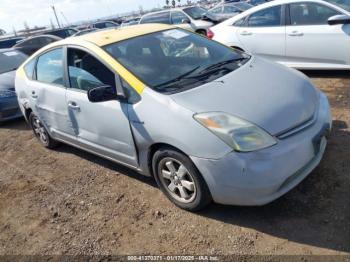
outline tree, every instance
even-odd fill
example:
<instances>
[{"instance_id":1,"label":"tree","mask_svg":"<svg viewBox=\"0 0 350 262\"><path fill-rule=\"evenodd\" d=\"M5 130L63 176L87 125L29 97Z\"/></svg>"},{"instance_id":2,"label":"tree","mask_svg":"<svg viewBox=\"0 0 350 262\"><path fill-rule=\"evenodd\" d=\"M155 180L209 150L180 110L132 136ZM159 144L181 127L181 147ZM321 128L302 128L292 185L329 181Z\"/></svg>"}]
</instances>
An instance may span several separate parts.
<instances>
[{"instance_id":1,"label":"tree","mask_svg":"<svg viewBox=\"0 0 350 262\"><path fill-rule=\"evenodd\" d=\"M172 7L175 7L176 5L176 4L175 0L172 0Z\"/></svg>"},{"instance_id":2,"label":"tree","mask_svg":"<svg viewBox=\"0 0 350 262\"><path fill-rule=\"evenodd\" d=\"M178 6L181 6L181 0L178 0Z\"/></svg>"},{"instance_id":3,"label":"tree","mask_svg":"<svg viewBox=\"0 0 350 262\"><path fill-rule=\"evenodd\" d=\"M166 0L166 6L169 6L169 0Z\"/></svg>"}]
</instances>

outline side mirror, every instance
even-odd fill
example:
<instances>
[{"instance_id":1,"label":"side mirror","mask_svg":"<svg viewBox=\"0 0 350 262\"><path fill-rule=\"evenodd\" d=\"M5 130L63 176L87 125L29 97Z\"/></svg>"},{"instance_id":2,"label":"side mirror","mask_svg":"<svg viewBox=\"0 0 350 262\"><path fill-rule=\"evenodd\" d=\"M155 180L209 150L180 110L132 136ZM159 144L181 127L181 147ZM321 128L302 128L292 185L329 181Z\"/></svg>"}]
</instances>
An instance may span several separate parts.
<instances>
[{"instance_id":1,"label":"side mirror","mask_svg":"<svg viewBox=\"0 0 350 262\"><path fill-rule=\"evenodd\" d=\"M328 23L329 25L346 24L350 24L350 16L346 15L336 15L334 16L333 16L328 19Z\"/></svg>"},{"instance_id":2,"label":"side mirror","mask_svg":"<svg viewBox=\"0 0 350 262\"><path fill-rule=\"evenodd\" d=\"M90 89L87 94L88 96L89 101L93 103L102 102L118 99L118 95L116 89L116 88L107 85L105 86L101 86L94 88Z\"/></svg>"},{"instance_id":3,"label":"side mirror","mask_svg":"<svg viewBox=\"0 0 350 262\"><path fill-rule=\"evenodd\" d=\"M185 24L191 24L191 23L190 19L186 18L184 19L182 19L182 23Z\"/></svg>"}]
</instances>

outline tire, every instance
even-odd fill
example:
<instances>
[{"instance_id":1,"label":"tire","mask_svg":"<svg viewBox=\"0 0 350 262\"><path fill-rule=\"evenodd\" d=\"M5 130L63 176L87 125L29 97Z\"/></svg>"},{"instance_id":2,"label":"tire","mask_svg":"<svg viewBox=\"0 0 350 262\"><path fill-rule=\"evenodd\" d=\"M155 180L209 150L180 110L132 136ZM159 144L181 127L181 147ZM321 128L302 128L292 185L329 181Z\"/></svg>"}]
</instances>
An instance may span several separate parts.
<instances>
[{"instance_id":1,"label":"tire","mask_svg":"<svg viewBox=\"0 0 350 262\"><path fill-rule=\"evenodd\" d=\"M176 206L189 211L198 211L206 207L213 201L208 187L200 173L190 159L182 153L171 148L162 148L154 154L152 163L153 173L158 186L171 202L173 202Z\"/></svg>"},{"instance_id":2,"label":"tire","mask_svg":"<svg viewBox=\"0 0 350 262\"><path fill-rule=\"evenodd\" d=\"M47 148L52 149L58 146L59 144L60 143L53 139L51 137L44 126L42 124L39 118L32 112L31 112L29 116L29 123L32 129L35 136L42 145Z\"/></svg>"}]
</instances>

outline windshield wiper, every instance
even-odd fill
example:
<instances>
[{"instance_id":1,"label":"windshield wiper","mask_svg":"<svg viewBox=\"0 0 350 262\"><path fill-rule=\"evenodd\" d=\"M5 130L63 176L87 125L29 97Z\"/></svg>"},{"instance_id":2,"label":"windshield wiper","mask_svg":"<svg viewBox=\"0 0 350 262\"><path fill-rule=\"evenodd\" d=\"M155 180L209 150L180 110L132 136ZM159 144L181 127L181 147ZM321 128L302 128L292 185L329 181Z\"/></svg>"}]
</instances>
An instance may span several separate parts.
<instances>
[{"instance_id":1,"label":"windshield wiper","mask_svg":"<svg viewBox=\"0 0 350 262\"><path fill-rule=\"evenodd\" d=\"M194 72L201 67L199 66L198 66L193 69L173 79L165 82L161 84L154 86L154 88L157 88L166 86L172 83L181 81L181 80L186 78L186 77Z\"/></svg>"},{"instance_id":2,"label":"windshield wiper","mask_svg":"<svg viewBox=\"0 0 350 262\"><path fill-rule=\"evenodd\" d=\"M209 71L213 69L219 68L223 66L228 64L235 63L246 60L248 58L246 57L239 57L241 58L232 59L223 61L209 66L203 69L201 72L204 72Z\"/></svg>"}]
</instances>

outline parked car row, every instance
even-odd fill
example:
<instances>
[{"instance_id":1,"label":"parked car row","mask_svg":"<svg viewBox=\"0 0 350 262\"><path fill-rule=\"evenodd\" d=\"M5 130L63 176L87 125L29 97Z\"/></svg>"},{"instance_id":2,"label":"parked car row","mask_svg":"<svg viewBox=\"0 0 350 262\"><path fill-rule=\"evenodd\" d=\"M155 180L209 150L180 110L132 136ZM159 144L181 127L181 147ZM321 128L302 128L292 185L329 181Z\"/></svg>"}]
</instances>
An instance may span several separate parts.
<instances>
[{"instance_id":1,"label":"parked car row","mask_svg":"<svg viewBox=\"0 0 350 262\"><path fill-rule=\"evenodd\" d=\"M350 69L350 0L276 0L275 1L252 8L211 28L208 32L208 37L224 44L246 52L258 55L294 68L305 69Z\"/></svg>"}]
</instances>

